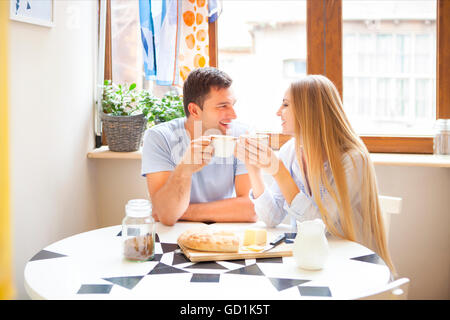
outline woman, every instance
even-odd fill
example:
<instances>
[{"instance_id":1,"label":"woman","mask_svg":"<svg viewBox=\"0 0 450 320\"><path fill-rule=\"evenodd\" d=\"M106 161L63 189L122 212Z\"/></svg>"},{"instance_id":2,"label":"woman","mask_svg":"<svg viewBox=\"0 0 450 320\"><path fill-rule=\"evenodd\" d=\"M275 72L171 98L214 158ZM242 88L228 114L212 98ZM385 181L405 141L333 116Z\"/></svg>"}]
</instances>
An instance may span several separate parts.
<instances>
[{"instance_id":1,"label":"woman","mask_svg":"<svg viewBox=\"0 0 450 320\"><path fill-rule=\"evenodd\" d=\"M283 102L277 113L282 122L282 132L294 136L280 149L279 157L265 144L258 143L256 139L240 138L236 153L237 157L246 163L252 187L250 194L257 214L268 226L276 226L290 213L291 223L295 226L296 220L301 221L321 218L331 234L361 243L376 252L394 273L394 267L388 251L383 221L378 198L378 190L374 168L367 149L352 128L343 110L341 99L333 83L326 77L319 75L309 75L293 83L286 92ZM275 181L269 190L264 184L261 174L261 169L272 175Z\"/></svg>"}]
</instances>

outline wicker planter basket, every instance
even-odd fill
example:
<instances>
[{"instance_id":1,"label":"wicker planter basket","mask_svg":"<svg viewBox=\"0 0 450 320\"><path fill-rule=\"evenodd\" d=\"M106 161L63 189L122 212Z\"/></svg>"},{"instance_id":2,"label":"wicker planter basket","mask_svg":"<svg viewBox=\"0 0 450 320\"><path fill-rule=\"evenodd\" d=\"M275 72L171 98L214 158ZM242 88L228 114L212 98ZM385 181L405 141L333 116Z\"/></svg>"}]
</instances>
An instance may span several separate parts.
<instances>
[{"instance_id":1,"label":"wicker planter basket","mask_svg":"<svg viewBox=\"0 0 450 320\"><path fill-rule=\"evenodd\" d=\"M106 140L110 150L118 152L130 152L139 150L142 143L143 136L146 126L147 121L144 115L142 114L130 116L113 116L103 113L101 113L102 126L105 133Z\"/></svg>"}]
</instances>

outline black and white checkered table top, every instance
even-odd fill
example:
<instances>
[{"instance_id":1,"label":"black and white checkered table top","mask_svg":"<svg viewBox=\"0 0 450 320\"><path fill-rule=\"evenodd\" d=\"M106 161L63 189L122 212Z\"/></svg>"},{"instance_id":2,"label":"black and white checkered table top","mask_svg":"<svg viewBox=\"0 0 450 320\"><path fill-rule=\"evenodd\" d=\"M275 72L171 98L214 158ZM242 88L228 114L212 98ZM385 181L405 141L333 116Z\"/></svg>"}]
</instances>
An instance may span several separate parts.
<instances>
[{"instance_id":1,"label":"black and white checkered table top","mask_svg":"<svg viewBox=\"0 0 450 320\"><path fill-rule=\"evenodd\" d=\"M340 239L329 238L330 254L324 268L318 271L308 271L297 267L293 257L266 258L194 263L188 260L180 250L175 240L184 230L204 224L200 223L180 222L171 228L157 223L156 231L155 256L152 261L136 262L125 260L122 255L121 226L108 227L79 234L59 241L41 250L30 259L25 268L25 288L32 299L347 299L356 297L367 289L382 286L389 282L390 274L389 270L381 259L370 250L356 243ZM261 221L254 224L234 223L212 225L218 228L227 228L241 232L250 227L265 227ZM290 232L289 227L284 225L268 230L269 237L284 232Z\"/></svg>"}]
</instances>

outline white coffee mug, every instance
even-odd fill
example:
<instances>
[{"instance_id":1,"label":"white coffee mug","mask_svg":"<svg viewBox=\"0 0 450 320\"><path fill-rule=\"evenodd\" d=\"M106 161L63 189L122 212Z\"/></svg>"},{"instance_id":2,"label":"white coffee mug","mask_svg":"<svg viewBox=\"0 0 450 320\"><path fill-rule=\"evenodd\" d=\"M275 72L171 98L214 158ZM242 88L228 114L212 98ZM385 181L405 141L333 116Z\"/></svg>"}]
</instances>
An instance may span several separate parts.
<instances>
[{"instance_id":1,"label":"white coffee mug","mask_svg":"<svg viewBox=\"0 0 450 320\"><path fill-rule=\"evenodd\" d=\"M240 139L251 139L255 141L256 141L258 147L261 146L269 146L269 135L261 134L244 134L239 137ZM239 140L241 141L243 140ZM259 154L259 151L258 152Z\"/></svg>"},{"instance_id":2,"label":"white coffee mug","mask_svg":"<svg viewBox=\"0 0 450 320\"><path fill-rule=\"evenodd\" d=\"M249 138L255 140L256 140L258 145L269 145L269 135L265 134L243 134L245 135L241 135L240 138Z\"/></svg>"}]
</instances>

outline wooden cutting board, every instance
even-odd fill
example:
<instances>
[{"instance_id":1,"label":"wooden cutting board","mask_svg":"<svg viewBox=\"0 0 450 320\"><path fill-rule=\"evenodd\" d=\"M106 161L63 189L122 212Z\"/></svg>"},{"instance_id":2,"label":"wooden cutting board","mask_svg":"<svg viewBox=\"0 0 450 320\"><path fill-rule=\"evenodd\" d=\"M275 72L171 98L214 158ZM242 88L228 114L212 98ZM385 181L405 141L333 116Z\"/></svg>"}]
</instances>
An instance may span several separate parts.
<instances>
[{"instance_id":1,"label":"wooden cutting board","mask_svg":"<svg viewBox=\"0 0 450 320\"><path fill-rule=\"evenodd\" d=\"M264 252L258 252L240 251L236 253L222 252L213 252L199 251L187 248L178 243L179 247L180 247L184 254L191 262L210 261L233 260L244 259L267 258L292 256L293 243L287 244L283 243L268 251Z\"/></svg>"}]
</instances>

